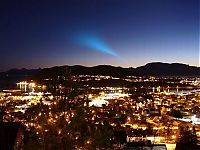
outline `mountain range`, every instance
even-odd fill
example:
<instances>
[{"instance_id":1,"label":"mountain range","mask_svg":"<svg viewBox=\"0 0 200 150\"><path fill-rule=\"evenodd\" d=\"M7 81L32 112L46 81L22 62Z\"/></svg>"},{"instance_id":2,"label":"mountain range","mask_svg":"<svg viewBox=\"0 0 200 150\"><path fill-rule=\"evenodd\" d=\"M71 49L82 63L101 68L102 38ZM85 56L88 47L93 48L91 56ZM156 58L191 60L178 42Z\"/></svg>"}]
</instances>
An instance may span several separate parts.
<instances>
[{"instance_id":1,"label":"mountain range","mask_svg":"<svg viewBox=\"0 0 200 150\"><path fill-rule=\"evenodd\" d=\"M31 78L36 79L53 78L59 76L65 76L66 74L77 75L104 75L120 77L133 75L131 76L144 76L148 75L161 76L199 76L200 74L200 67L192 66L186 64L176 63L172 63L152 62L154 63L149 63L143 66L137 67L135 68L131 67L129 68L117 67L109 65L101 65L90 67L83 66L79 65L69 66L68 65L62 66L57 66L49 68L39 69L13 69L5 72L1 72L0 75L0 80L15 79L15 78L20 79L24 79Z\"/></svg>"}]
</instances>

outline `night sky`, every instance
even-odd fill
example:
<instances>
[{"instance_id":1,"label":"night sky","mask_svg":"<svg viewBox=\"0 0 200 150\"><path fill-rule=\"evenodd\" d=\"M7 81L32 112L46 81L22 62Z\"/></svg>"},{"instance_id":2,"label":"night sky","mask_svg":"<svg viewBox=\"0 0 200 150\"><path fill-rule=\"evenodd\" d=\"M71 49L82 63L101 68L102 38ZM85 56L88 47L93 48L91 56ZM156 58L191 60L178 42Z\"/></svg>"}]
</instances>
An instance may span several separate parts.
<instances>
[{"instance_id":1,"label":"night sky","mask_svg":"<svg viewBox=\"0 0 200 150\"><path fill-rule=\"evenodd\" d=\"M199 66L199 0L54 0L6 0L0 2L0 71L4 71L13 68L36 68L51 67L57 65L70 65L79 64L89 66L104 64L126 67L134 67L151 62L176 62Z\"/></svg>"}]
</instances>

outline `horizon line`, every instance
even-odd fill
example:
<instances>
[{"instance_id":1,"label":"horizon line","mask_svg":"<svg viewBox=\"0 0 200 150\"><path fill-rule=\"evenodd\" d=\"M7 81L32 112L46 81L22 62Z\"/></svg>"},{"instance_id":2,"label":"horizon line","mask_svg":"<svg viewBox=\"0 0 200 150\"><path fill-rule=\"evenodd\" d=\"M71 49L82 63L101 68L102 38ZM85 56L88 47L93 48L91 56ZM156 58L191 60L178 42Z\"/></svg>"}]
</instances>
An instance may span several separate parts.
<instances>
[{"instance_id":1,"label":"horizon line","mask_svg":"<svg viewBox=\"0 0 200 150\"><path fill-rule=\"evenodd\" d=\"M21 70L25 69L29 70L38 69L42 69L55 67L68 66L81 66L88 67L103 66L103 65L106 66L120 67L123 68L136 68L147 65L148 64L159 63L172 65L170 64L180 64L189 66L194 67L200 67L196 65L186 64L188 63L174 62L168 62L154 61L155 62L144 63L146 64L135 66L136 67L130 66L127 67L127 66L114 65L110 64L104 64L88 65L79 64L67 65L69 64L63 65L65 64L61 65L62 64L58 65L43 67L39 67L35 68L37 67L33 68L35 67L31 68L21 67L22 68L18 67L14 67L10 69L4 71L0 71L0 73L5 72L12 70Z\"/></svg>"}]
</instances>

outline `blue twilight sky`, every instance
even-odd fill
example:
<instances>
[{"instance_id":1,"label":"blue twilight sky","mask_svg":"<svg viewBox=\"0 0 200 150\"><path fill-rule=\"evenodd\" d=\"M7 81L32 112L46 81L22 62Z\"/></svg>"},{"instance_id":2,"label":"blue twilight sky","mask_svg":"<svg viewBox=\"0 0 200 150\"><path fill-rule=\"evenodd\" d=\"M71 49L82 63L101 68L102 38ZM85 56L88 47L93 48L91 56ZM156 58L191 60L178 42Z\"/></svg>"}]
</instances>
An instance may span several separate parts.
<instances>
[{"instance_id":1,"label":"blue twilight sky","mask_svg":"<svg viewBox=\"0 0 200 150\"><path fill-rule=\"evenodd\" d=\"M178 62L199 66L199 0L7 0L0 2L0 71L7 70L11 68L20 68L24 67L28 68L49 67L57 65L71 65L78 64L90 66L101 64L109 64L117 66L130 67L134 67L148 63L157 61L168 62Z\"/></svg>"}]
</instances>

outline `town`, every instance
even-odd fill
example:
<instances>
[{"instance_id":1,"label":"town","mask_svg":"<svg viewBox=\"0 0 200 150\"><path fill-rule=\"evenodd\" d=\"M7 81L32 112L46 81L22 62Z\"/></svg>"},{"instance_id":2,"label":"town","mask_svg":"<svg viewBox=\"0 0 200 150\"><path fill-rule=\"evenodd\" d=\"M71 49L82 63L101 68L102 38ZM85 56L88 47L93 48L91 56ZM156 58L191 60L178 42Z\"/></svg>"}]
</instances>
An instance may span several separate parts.
<instances>
[{"instance_id":1,"label":"town","mask_svg":"<svg viewBox=\"0 0 200 150\"><path fill-rule=\"evenodd\" d=\"M44 148L49 149L129 149L136 147L156 147L159 149L173 150L179 146L181 147L181 143L186 143L190 146L198 146L200 138L200 110L199 106L200 102L200 78L196 77L166 77L144 76L127 76L123 78L118 78L110 76L96 75L75 75L73 76L59 76L55 79L46 78L39 82L33 80L17 82L15 89L7 89L0 92L1 121L11 123L19 123L22 130L21 136L17 137L17 146L19 147L40 149ZM101 81L106 81L119 82L125 81L129 83L137 83L132 86L124 84L126 86L110 86L106 82L100 86L92 86L91 83ZM146 86L140 85L144 82Z\"/></svg>"}]
</instances>

